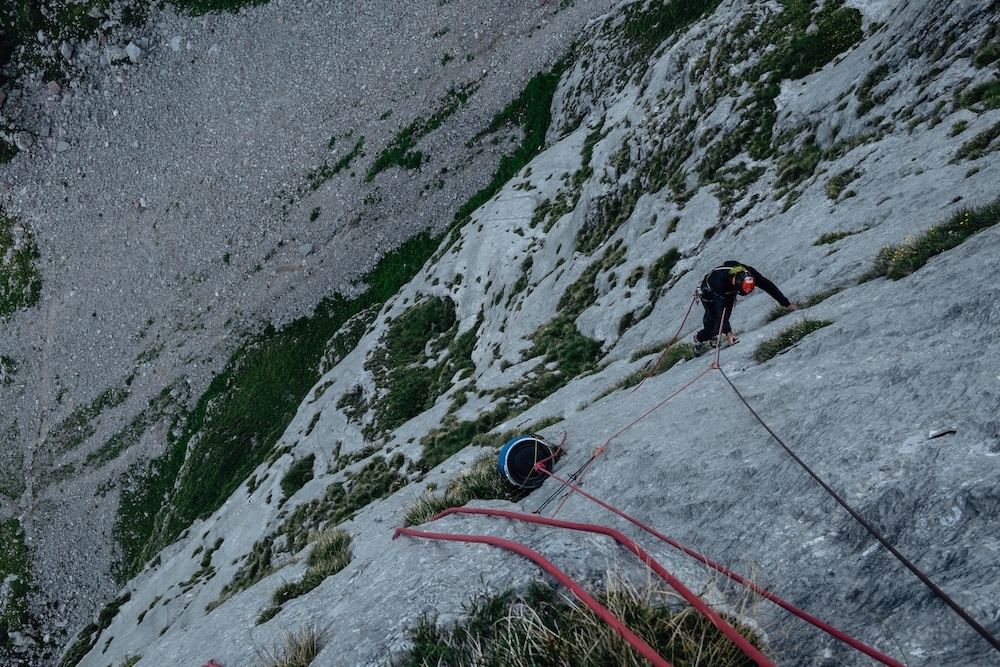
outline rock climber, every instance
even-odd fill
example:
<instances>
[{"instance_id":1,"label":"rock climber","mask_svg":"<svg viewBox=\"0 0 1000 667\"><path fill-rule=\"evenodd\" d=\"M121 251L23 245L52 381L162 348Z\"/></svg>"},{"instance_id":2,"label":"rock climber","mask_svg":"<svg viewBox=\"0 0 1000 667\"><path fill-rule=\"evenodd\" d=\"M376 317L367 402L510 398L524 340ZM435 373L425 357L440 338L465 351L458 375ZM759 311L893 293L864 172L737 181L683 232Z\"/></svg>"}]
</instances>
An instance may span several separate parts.
<instances>
[{"instance_id":1,"label":"rock climber","mask_svg":"<svg viewBox=\"0 0 1000 667\"><path fill-rule=\"evenodd\" d=\"M703 322L703 329L695 334L693 342L694 356L701 356L705 343L722 334L726 334L729 345L734 345L739 341L732 332L729 320L738 294L749 295L756 285L760 287L782 306L791 310L797 310L798 306L787 299L777 286L749 265L729 260L705 275L699 289L700 298L705 310Z\"/></svg>"}]
</instances>

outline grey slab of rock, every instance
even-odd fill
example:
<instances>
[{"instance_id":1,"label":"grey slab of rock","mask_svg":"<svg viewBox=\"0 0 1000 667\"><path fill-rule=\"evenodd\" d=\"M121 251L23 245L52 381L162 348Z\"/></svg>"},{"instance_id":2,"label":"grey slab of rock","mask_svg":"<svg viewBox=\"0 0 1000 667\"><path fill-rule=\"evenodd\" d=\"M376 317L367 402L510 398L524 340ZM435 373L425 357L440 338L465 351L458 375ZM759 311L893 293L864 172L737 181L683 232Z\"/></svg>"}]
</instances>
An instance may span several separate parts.
<instances>
[{"instance_id":1,"label":"grey slab of rock","mask_svg":"<svg viewBox=\"0 0 1000 667\"><path fill-rule=\"evenodd\" d=\"M34 143L34 138L32 134L26 131L19 131L14 136L14 140L15 144L19 150L26 151L32 147Z\"/></svg>"},{"instance_id":2,"label":"grey slab of rock","mask_svg":"<svg viewBox=\"0 0 1000 667\"><path fill-rule=\"evenodd\" d=\"M129 59L134 63L139 63L143 56L143 52L141 48L133 42L129 42L125 48L125 52Z\"/></svg>"}]
</instances>

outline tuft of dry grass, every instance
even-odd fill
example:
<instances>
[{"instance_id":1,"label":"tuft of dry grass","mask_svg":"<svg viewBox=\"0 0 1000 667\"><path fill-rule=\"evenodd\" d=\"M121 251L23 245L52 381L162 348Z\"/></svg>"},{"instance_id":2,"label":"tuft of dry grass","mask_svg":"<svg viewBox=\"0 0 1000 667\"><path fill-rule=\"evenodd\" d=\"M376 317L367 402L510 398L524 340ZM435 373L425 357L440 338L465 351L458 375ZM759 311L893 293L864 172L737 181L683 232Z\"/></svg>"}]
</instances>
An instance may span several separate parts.
<instances>
[{"instance_id":1,"label":"tuft of dry grass","mask_svg":"<svg viewBox=\"0 0 1000 667\"><path fill-rule=\"evenodd\" d=\"M499 473L497 463L497 453L487 451L476 459L469 470L458 475L442 493L427 493L421 496L407 511L404 518L404 525L411 526L426 522L445 509L463 506L472 500L501 499L515 500L524 495L525 491L512 486Z\"/></svg>"},{"instance_id":2,"label":"tuft of dry grass","mask_svg":"<svg viewBox=\"0 0 1000 667\"><path fill-rule=\"evenodd\" d=\"M412 648L392 661L395 667L429 667L446 664L452 667L534 667L542 665L571 665L575 667L646 667L649 663L615 631L590 610L555 587L536 582L522 596L508 592L474 601L466 610L466 618L450 628L438 627L434 619L425 617L410 632ZM603 593L596 596L604 606L674 666L711 665L715 667L743 667L754 662L697 611L682 602L675 593L658 588L650 583L641 588L632 585L616 574L612 574ZM729 615L722 616L759 649L763 641L752 628ZM748 597L735 608L741 613L755 614L756 604Z\"/></svg>"},{"instance_id":3,"label":"tuft of dry grass","mask_svg":"<svg viewBox=\"0 0 1000 667\"><path fill-rule=\"evenodd\" d=\"M308 667L323 648L323 632L313 627L303 627L296 631L283 631L281 640L270 649L258 649L258 658L260 667Z\"/></svg>"}]
</instances>

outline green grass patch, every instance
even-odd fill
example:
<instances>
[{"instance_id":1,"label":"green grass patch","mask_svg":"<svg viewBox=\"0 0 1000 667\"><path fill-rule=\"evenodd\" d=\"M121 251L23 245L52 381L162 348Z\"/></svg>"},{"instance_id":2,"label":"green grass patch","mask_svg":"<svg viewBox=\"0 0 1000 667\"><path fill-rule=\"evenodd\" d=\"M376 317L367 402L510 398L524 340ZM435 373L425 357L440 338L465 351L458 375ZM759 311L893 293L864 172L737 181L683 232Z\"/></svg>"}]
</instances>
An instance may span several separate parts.
<instances>
[{"instance_id":1,"label":"green grass patch","mask_svg":"<svg viewBox=\"0 0 1000 667\"><path fill-rule=\"evenodd\" d=\"M11 385L18 371L18 365L12 358L5 355L0 355L0 385L5 386Z\"/></svg>"},{"instance_id":2,"label":"green grass patch","mask_svg":"<svg viewBox=\"0 0 1000 667\"><path fill-rule=\"evenodd\" d=\"M991 80L974 86L963 92L958 101L961 106L973 108L982 111L993 109L1000 108L1000 76Z\"/></svg>"},{"instance_id":3,"label":"green grass patch","mask_svg":"<svg viewBox=\"0 0 1000 667\"><path fill-rule=\"evenodd\" d=\"M844 286L838 286L812 295L798 302L799 308L806 308L811 307L844 290ZM766 318L767 321L773 321L787 314L796 311L776 304L768 314Z\"/></svg>"},{"instance_id":4,"label":"green grass patch","mask_svg":"<svg viewBox=\"0 0 1000 667\"><path fill-rule=\"evenodd\" d=\"M831 325L833 321L804 319L784 330L775 336L759 343L754 352L754 358L759 362L767 361L801 340L810 333L824 327Z\"/></svg>"},{"instance_id":5,"label":"green grass patch","mask_svg":"<svg viewBox=\"0 0 1000 667\"><path fill-rule=\"evenodd\" d=\"M988 66L1000 59L1000 25L994 24L988 31L977 47L972 59L973 65L978 68L983 68Z\"/></svg>"},{"instance_id":6,"label":"green grass patch","mask_svg":"<svg viewBox=\"0 0 1000 667\"><path fill-rule=\"evenodd\" d=\"M829 199L836 201L851 182L858 178L859 174L853 169L849 169L838 173L828 179L825 191Z\"/></svg>"},{"instance_id":7,"label":"green grass patch","mask_svg":"<svg viewBox=\"0 0 1000 667\"><path fill-rule=\"evenodd\" d=\"M6 319L18 310L31 307L37 302L41 291L41 280L35 268L39 255L33 235L0 207L0 320Z\"/></svg>"},{"instance_id":8,"label":"green grass patch","mask_svg":"<svg viewBox=\"0 0 1000 667\"><path fill-rule=\"evenodd\" d=\"M670 279L673 269L677 263L682 257L680 252L677 247L672 247L665 253L658 258L651 264L647 273L647 281L649 289L649 300L654 303L658 298L662 289Z\"/></svg>"},{"instance_id":9,"label":"green grass patch","mask_svg":"<svg viewBox=\"0 0 1000 667\"><path fill-rule=\"evenodd\" d=\"M325 638L324 632L313 627L307 626L294 631L282 631L281 640L276 642L271 648L263 648L259 650L259 667L308 667L323 649Z\"/></svg>"},{"instance_id":10,"label":"green grass patch","mask_svg":"<svg viewBox=\"0 0 1000 667\"><path fill-rule=\"evenodd\" d=\"M424 161L423 152L414 149L418 142L424 137L437 129L462 106L466 104L469 98L478 88L478 83L470 83L457 88L450 89L436 111L428 118L418 117L396 135L390 144L379 153L364 177L365 182L370 182L381 172L395 166L410 170L418 169Z\"/></svg>"},{"instance_id":11,"label":"green grass patch","mask_svg":"<svg viewBox=\"0 0 1000 667\"><path fill-rule=\"evenodd\" d=\"M329 180L342 171L349 168L354 159L363 155L363 149L365 138L361 137L350 151L331 166L326 161L318 168L308 174L307 178L311 190L316 190L324 183ZM315 221L318 216L318 209L316 209L315 216L311 216L311 221Z\"/></svg>"},{"instance_id":12,"label":"green grass patch","mask_svg":"<svg viewBox=\"0 0 1000 667\"><path fill-rule=\"evenodd\" d=\"M42 31L47 40L57 44L64 40L92 37L96 33L101 21L88 15L93 7L107 7L101 0L85 0L80 3L58 3L48 0L22 0L0 4L0 87L17 77L16 68L7 66L17 63L43 73L47 80L59 78L62 70L61 56L50 57L36 36Z\"/></svg>"},{"instance_id":13,"label":"green grass patch","mask_svg":"<svg viewBox=\"0 0 1000 667\"><path fill-rule=\"evenodd\" d=\"M501 157L498 167L488 185L476 193L455 213L455 224L460 225L478 208L484 204L493 196L543 149L546 134L551 123L551 105L560 78L568 67L573 54L567 54L547 72L541 72L532 77L521 94L494 117L488 127L470 141L470 147L485 137L506 129L519 128L522 133L521 142L512 153Z\"/></svg>"},{"instance_id":14,"label":"green grass patch","mask_svg":"<svg viewBox=\"0 0 1000 667\"><path fill-rule=\"evenodd\" d=\"M613 629L582 603L572 600L560 588L535 581L522 595L509 590L496 595L481 595L464 607L462 618L453 625L438 625L434 617L424 616L408 633L412 646L393 663L399 667L473 666L518 667L525 665L572 665L576 667L606 667L610 665L644 665L648 662ZM693 609L650 590L640 590L621 582L615 582L605 590L591 594L615 616L624 620L630 628L672 665L711 665L715 667L741 667L751 663L741 650L705 617ZM763 648L762 639L747 626L731 616L722 616L756 647Z\"/></svg>"},{"instance_id":15,"label":"green grass patch","mask_svg":"<svg viewBox=\"0 0 1000 667\"><path fill-rule=\"evenodd\" d=\"M30 555L20 523L15 517L0 522L0 582L4 583L0 600L0 657L7 656L13 658L12 650L14 645L9 633L21 630L28 613L28 595L31 588L31 570Z\"/></svg>"},{"instance_id":16,"label":"green grass patch","mask_svg":"<svg viewBox=\"0 0 1000 667\"><path fill-rule=\"evenodd\" d=\"M566 317L575 319L588 308L596 303L598 296L595 283L596 278L600 272L608 270L624 262L625 250L622 246L621 239L607 249L600 260L591 263L576 281L567 287L557 304L556 311Z\"/></svg>"},{"instance_id":17,"label":"green grass patch","mask_svg":"<svg viewBox=\"0 0 1000 667\"><path fill-rule=\"evenodd\" d=\"M0 140L0 164L8 163L16 156L19 151L15 144ZM0 63L0 69L2 69L2 63Z\"/></svg>"},{"instance_id":18,"label":"green grass patch","mask_svg":"<svg viewBox=\"0 0 1000 667\"><path fill-rule=\"evenodd\" d=\"M902 278L918 270L932 257L955 247L973 235L1000 222L1000 197L992 203L977 209L966 209L958 211L942 224L938 225L915 237L908 237L901 245L885 245L876 256L874 267L860 278L861 282L883 276L895 280Z\"/></svg>"},{"instance_id":19,"label":"green grass patch","mask_svg":"<svg viewBox=\"0 0 1000 667\"><path fill-rule=\"evenodd\" d=\"M862 84L858 88L856 92L856 96L859 102L855 115L859 118L863 117L877 105L882 104L886 98L885 94L877 95L873 91L881 82L887 78L890 73L888 65L884 63L877 66L867 74Z\"/></svg>"},{"instance_id":20,"label":"green grass patch","mask_svg":"<svg viewBox=\"0 0 1000 667\"><path fill-rule=\"evenodd\" d=\"M389 432L433 406L436 400L450 388L452 379L461 371L471 371L474 365L471 356L482 320L481 313L475 326L456 338L459 326L454 301L433 297L413 306L391 322L380 346L374 350L365 366L373 375L378 393L368 404L358 405L355 415L370 407L373 412L373 420L362 429L365 437L371 440ZM342 397L342 402L352 400Z\"/></svg>"},{"instance_id":21,"label":"green grass patch","mask_svg":"<svg viewBox=\"0 0 1000 667\"><path fill-rule=\"evenodd\" d=\"M775 187L787 192L812 176L822 157L822 151L814 142L816 137L810 136L799 149L790 151L781 155L777 161L778 172Z\"/></svg>"},{"instance_id":22,"label":"green grass patch","mask_svg":"<svg viewBox=\"0 0 1000 667\"><path fill-rule=\"evenodd\" d=\"M353 556L350 547L351 535L342 529L333 529L322 532L315 538L312 549L307 558L307 570L299 581L285 583L276 590L272 597L272 606L267 609L258 620L258 624L265 622L279 611L284 603L301 596L315 589L327 578L339 572L350 563Z\"/></svg>"},{"instance_id":23,"label":"green grass patch","mask_svg":"<svg viewBox=\"0 0 1000 667\"><path fill-rule=\"evenodd\" d=\"M26 484L24 472L24 452L19 444L20 432L17 422L11 422L0 433L0 492L13 500L17 501L26 490Z\"/></svg>"},{"instance_id":24,"label":"green grass patch","mask_svg":"<svg viewBox=\"0 0 1000 667\"><path fill-rule=\"evenodd\" d=\"M823 233L813 244L813 245L817 246L836 243L838 241L851 235L859 233L859 232L838 231L836 232Z\"/></svg>"},{"instance_id":25,"label":"green grass patch","mask_svg":"<svg viewBox=\"0 0 1000 667\"><path fill-rule=\"evenodd\" d=\"M854 8L840 6L842 2L826 2L821 10L812 16L816 29L810 32L799 18L808 11L807 6L813 3L797 0L781 0L791 19L793 29L786 46L773 55L772 70L783 79L799 79L820 69L859 42L863 37L861 12Z\"/></svg>"}]
</instances>

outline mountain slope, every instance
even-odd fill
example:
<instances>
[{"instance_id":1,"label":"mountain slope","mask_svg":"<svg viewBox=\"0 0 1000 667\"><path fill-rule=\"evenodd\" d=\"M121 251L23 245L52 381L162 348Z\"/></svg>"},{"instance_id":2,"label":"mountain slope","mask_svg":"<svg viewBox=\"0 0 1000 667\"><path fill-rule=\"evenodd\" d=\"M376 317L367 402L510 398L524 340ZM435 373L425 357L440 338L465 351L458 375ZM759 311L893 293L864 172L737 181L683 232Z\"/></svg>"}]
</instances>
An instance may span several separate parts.
<instances>
[{"instance_id":1,"label":"mountain slope","mask_svg":"<svg viewBox=\"0 0 1000 667\"><path fill-rule=\"evenodd\" d=\"M832 3L810 12L807 3L753 4L722 2L700 19L683 7L623 3L592 25L557 93L547 149L443 240L433 259L377 313L361 319L365 332L351 352L331 362L277 443L274 454L217 512L195 524L128 584L80 665L118 664L141 654L138 664L251 664L284 633L308 626L324 631L325 646L313 665L380 665L406 644L406 630L427 612L452 621L475 594L522 587L539 573L524 560L488 547L390 538L415 501L449 486L490 444L481 434L535 431L567 447L555 470L564 477L588 463L585 489L723 564L751 573L757 582L906 664L992 664L996 652L866 532L775 442L733 390L819 476L988 630L997 631L996 536L1000 387L990 360L997 352L996 226L988 228L897 281L868 275L879 259L903 260L913 246L896 246L933 228L962 227L964 211L994 219L1000 166L991 156L1000 115L990 95L996 83L991 3ZM730 257L755 265L804 310L770 320L768 296L756 293L738 303L733 320L742 342L721 352L719 370L709 358L687 359L631 389L679 327L685 342L699 326L700 306L685 317L700 276ZM601 581L608 568L642 576L621 551L599 541L482 517L448 517L433 529L504 536L526 543L588 581ZM765 604L754 615L777 664L867 664L866 659ZM351 533L351 564L264 618L277 589L306 575L308 530L336 524ZM699 564L636 532L631 534L691 587L721 597L727 589ZM545 514L633 529L577 494L545 508ZM784 353L759 362L756 346L800 322L825 323ZM557 487L549 480L541 490L508 507L535 511Z\"/></svg>"}]
</instances>

